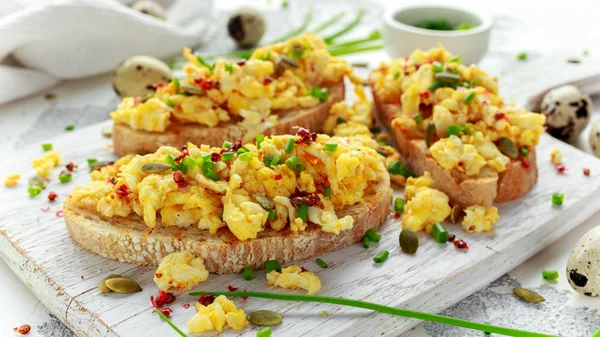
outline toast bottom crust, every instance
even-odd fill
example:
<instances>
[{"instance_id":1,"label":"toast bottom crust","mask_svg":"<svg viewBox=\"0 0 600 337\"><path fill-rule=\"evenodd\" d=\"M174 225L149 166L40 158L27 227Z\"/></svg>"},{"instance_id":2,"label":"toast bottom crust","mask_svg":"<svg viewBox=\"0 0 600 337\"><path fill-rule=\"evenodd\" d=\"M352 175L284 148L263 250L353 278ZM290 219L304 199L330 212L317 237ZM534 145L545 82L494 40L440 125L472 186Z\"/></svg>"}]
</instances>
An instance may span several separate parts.
<instances>
[{"instance_id":1,"label":"toast bottom crust","mask_svg":"<svg viewBox=\"0 0 600 337\"><path fill-rule=\"evenodd\" d=\"M165 256L173 252L187 250L196 256L202 256L208 272L220 274L241 272L245 267L262 268L267 260L276 260L283 263L310 258L331 251L338 250L360 241L367 230L371 228L376 229L383 223L389 213L392 196L389 180L386 174L366 195L363 202L346 208L338 212L338 216L352 215L354 219L353 229L342 231L338 235L322 231L312 224L303 232L293 233L289 229L278 232L268 229L260 233L257 238L239 242L226 228L221 228L214 236L205 230L158 226L150 233L141 218L137 216L106 218L95 212L77 207L67 199L64 206L64 216L67 229L74 241L94 253L121 262L142 265L157 266Z\"/></svg>"}]
</instances>

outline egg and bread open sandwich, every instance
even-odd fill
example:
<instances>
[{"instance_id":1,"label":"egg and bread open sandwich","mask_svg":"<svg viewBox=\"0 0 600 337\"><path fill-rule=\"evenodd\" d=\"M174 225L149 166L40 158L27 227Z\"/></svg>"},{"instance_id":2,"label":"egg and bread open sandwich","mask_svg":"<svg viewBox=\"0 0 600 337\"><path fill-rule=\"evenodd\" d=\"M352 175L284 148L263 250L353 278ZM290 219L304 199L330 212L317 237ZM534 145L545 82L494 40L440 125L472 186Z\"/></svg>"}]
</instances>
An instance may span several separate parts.
<instances>
[{"instance_id":1,"label":"egg and bread open sandwich","mask_svg":"<svg viewBox=\"0 0 600 337\"><path fill-rule=\"evenodd\" d=\"M475 66L464 66L459 58L452 55L441 46L427 51L417 50L408 57L384 63L370 74L370 82L377 113L381 122L390 127L395 136L400 153L404 156L410 169L420 177L428 171L433 181L432 186L448 195L451 204L464 209L472 205L490 206L494 202L505 202L520 198L532 188L538 177L535 148L544 129L545 115L533 113L504 102L498 93L497 80Z\"/></svg>"},{"instance_id":2,"label":"egg and bread open sandwich","mask_svg":"<svg viewBox=\"0 0 600 337\"><path fill-rule=\"evenodd\" d=\"M174 79L168 83L157 83L155 94L145 97L125 97L111 116L114 122L113 133L114 150L118 155L152 153L162 146L172 146L179 147L188 143L219 146L226 140L242 139L246 142L253 140L256 135L293 134L292 126L301 126L320 133L332 104L344 100L344 77L356 83L362 81L353 75L351 66L344 60L330 56L324 41L315 35L309 33L275 44L256 49L248 60L233 62L218 61L212 65L186 48L183 53L189 63L183 67L185 79Z\"/></svg>"},{"instance_id":3,"label":"egg and bread open sandwich","mask_svg":"<svg viewBox=\"0 0 600 337\"><path fill-rule=\"evenodd\" d=\"M203 259L207 270L214 273L236 273L247 267L262 268L267 260L276 260L281 263L308 258L345 247L361 240L368 229L377 228L387 216L391 200L390 179L382 156L374 149L362 143L359 138L333 137L312 133L304 128L297 128L297 135L271 136L258 135L253 143L226 142L220 147L185 145L180 148L162 147L152 154L123 157L113 164L92 172L92 182L83 186L78 186L65 202L64 213L66 224L71 237L88 250L109 258L142 265L158 265L170 252L186 250Z\"/></svg>"}]
</instances>

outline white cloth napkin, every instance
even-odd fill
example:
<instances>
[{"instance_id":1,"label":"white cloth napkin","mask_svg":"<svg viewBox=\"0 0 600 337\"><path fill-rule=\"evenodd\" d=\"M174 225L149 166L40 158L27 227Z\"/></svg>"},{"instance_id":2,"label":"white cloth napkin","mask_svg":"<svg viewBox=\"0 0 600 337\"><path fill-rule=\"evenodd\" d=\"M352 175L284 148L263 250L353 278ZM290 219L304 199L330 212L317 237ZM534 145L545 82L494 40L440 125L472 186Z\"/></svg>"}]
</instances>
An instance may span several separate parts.
<instances>
[{"instance_id":1,"label":"white cloth napkin","mask_svg":"<svg viewBox=\"0 0 600 337\"><path fill-rule=\"evenodd\" d=\"M136 11L116 0L61 0L57 1L1 0L0 9L0 62L0 91L0 104L44 90L64 79L81 78L111 71L122 61L134 55L146 55L163 58L180 54L183 47L192 47L207 41L214 30L212 23L212 0L176 0L167 5L168 21L162 21Z\"/></svg>"}]
</instances>

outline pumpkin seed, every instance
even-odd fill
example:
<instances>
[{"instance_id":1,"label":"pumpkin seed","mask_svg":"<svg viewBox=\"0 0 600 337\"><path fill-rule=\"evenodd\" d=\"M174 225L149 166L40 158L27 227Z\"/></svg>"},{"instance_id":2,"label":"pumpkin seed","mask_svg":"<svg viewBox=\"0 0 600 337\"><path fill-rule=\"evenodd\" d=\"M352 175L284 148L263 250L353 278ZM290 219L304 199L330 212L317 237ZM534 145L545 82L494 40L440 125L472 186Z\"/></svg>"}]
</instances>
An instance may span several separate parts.
<instances>
[{"instance_id":1,"label":"pumpkin seed","mask_svg":"<svg viewBox=\"0 0 600 337\"><path fill-rule=\"evenodd\" d=\"M116 274L112 274L108 276L101 281L98 286L99 290L103 293L108 293L113 291L105 284L105 280L117 278L121 278L121 275Z\"/></svg>"},{"instance_id":2,"label":"pumpkin seed","mask_svg":"<svg viewBox=\"0 0 600 337\"><path fill-rule=\"evenodd\" d=\"M195 86L184 84L183 84L179 87L184 91L190 93L190 94L201 95L205 94L205 91L201 88Z\"/></svg>"},{"instance_id":3,"label":"pumpkin seed","mask_svg":"<svg viewBox=\"0 0 600 337\"><path fill-rule=\"evenodd\" d=\"M299 63L297 61L286 55L282 55L280 60L291 66L297 68L299 67Z\"/></svg>"},{"instance_id":4,"label":"pumpkin seed","mask_svg":"<svg viewBox=\"0 0 600 337\"><path fill-rule=\"evenodd\" d=\"M458 223L462 222L462 220L465 214L463 210L459 205L456 205L452 207L451 216L450 214L450 219L452 223Z\"/></svg>"},{"instance_id":5,"label":"pumpkin seed","mask_svg":"<svg viewBox=\"0 0 600 337\"><path fill-rule=\"evenodd\" d=\"M144 172L149 173L158 173L173 169L171 168L173 167L169 164L164 162L152 162L147 164L146 164L140 169Z\"/></svg>"},{"instance_id":6,"label":"pumpkin seed","mask_svg":"<svg viewBox=\"0 0 600 337\"><path fill-rule=\"evenodd\" d=\"M90 171L98 170L106 166L111 165L115 162L112 161L98 161L89 165L90 169Z\"/></svg>"},{"instance_id":7,"label":"pumpkin seed","mask_svg":"<svg viewBox=\"0 0 600 337\"><path fill-rule=\"evenodd\" d=\"M113 291L119 293L127 294L130 293L141 292L142 290L138 282L132 279L128 278L114 278L105 280L105 285Z\"/></svg>"},{"instance_id":8,"label":"pumpkin seed","mask_svg":"<svg viewBox=\"0 0 600 337\"><path fill-rule=\"evenodd\" d=\"M113 127L111 126L107 126L102 128L101 132L103 136L108 138L112 137L113 129Z\"/></svg>"},{"instance_id":9,"label":"pumpkin seed","mask_svg":"<svg viewBox=\"0 0 600 337\"><path fill-rule=\"evenodd\" d=\"M146 95L140 98L140 103L144 103L151 98L152 98L152 95L150 94L146 94Z\"/></svg>"},{"instance_id":10,"label":"pumpkin seed","mask_svg":"<svg viewBox=\"0 0 600 337\"><path fill-rule=\"evenodd\" d=\"M505 155L513 159L517 159L518 157L519 152L514 142L507 138L503 137L499 139L498 144L499 150Z\"/></svg>"},{"instance_id":11,"label":"pumpkin seed","mask_svg":"<svg viewBox=\"0 0 600 337\"><path fill-rule=\"evenodd\" d=\"M399 239L400 246L403 251L408 254L415 254L419 246L419 242L417 234L413 231L409 229L403 229L400 234Z\"/></svg>"},{"instance_id":12,"label":"pumpkin seed","mask_svg":"<svg viewBox=\"0 0 600 337\"><path fill-rule=\"evenodd\" d=\"M439 72L434 75L436 80L447 82L456 82L460 81L460 76L456 74L445 72Z\"/></svg>"},{"instance_id":13,"label":"pumpkin seed","mask_svg":"<svg viewBox=\"0 0 600 337\"><path fill-rule=\"evenodd\" d=\"M272 202L267 198L261 195L256 195L254 198L264 209L269 210L273 209L274 206Z\"/></svg>"},{"instance_id":14,"label":"pumpkin seed","mask_svg":"<svg viewBox=\"0 0 600 337\"><path fill-rule=\"evenodd\" d=\"M278 324L283 320L283 316L276 312L268 310L259 310L250 313L247 317L248 321L256 325L263 326L270 326Z\"/></svg>"},{"instance_id":15,"label":"pumpkin seed","mask_svg":"<svg viewBox=\"0 0 600 337\"><path fill-rule=\"evenodd\" d=\"M428 148L434 143L436 134L436 129L435 124L431 123L427 125L425 137L426 143L426 144Z\"/></svg>"},{"instance_id":16,"label":"pumpkin seed","mask_svg":"<svg viewBox=\"0 0 600 337\"><path fill-rule=\"evenodd\" d=\"M530 303L537 303L544 302L545 298L536 292L528 289L522 288L513 288L513 293L518 297L524 301Z\"/></svg>"},{"instance_id":17,"label":"pumpkin seed","mask_svg":"<svg viewBox=\"0 0 600 337\"><path fill-rule=\"evenodd\" d=\"M45 179L39 176L33 176L35 177L31 177L28 182L29 184L29 186L38 186L44 189L47 187L48 183Z\"/></svg>"}]
</instances>

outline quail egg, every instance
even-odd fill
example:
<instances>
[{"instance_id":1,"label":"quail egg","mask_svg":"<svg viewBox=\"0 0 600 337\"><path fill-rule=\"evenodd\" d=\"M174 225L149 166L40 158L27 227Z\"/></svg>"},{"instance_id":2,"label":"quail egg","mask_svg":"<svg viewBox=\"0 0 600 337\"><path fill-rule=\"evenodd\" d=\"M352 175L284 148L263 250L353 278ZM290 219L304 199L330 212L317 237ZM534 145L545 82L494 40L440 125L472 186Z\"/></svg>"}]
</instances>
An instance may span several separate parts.
<instances>
[{"instance_id":1,"label":"quail egg","mask_svg":"<svg viewBox=\"0 0 600 337\"><path fill-rule=\"evenodd\" d=\"M172 76L171 71L167 64L155 58L148 56L135 56L126 60L118 66L113 75L113 87L116 93L121 97L140 97L153 94L155 91L154 84L159 83L165 84L169 82Z\"/></svg>"},{"instance_id":2,"label":"quail egg","mask_svg":"<svg viewBox=\"0 0 600 337\"><path fill-rule=\"evenodd\" d=\"M592 103L590 97L582 92L574 86L570 85L566 85L549 91L543 98L541 108L543 114L547 116L546 120L547 132L554 137L564 141L571 142L575 140L581 133L588 123L592 109Z\"/></svg>"},{"instance_id":3,"label":"quail egg","mask_svg":"<svg viewBox=\"0 0 600 337\"><path fill-rule=\"evenodd\" d=\"M241 47L245 48L255 46L260 40L264 34L266 25L265 20L262 14L256 10L248 7L243 7L233 14L228 21L227 26L230 37Z\"/></svg>"},{"instance_id":4,"label":"quail egg","mask_svg":"<svg viewBox=\"0 0 600 337\"><path fill-rule=\"evenodd\" d=\"M143 13L161 20L166 20L166 11L158 2L150 0L139 0L132 4L132 8Z\"/></svg>"},{"instance_id":5,"label":"quail egg","mask_svg":"<svg viewBox=\"0 0 600 337\"><path fill-rule=\"evenodd\" d=\"M567 265L567 279L571 286L578 292L587 296L600 296L600 226L597 226L585 234L579 241L569 257Z\"/></svg>"}]
</instances>

